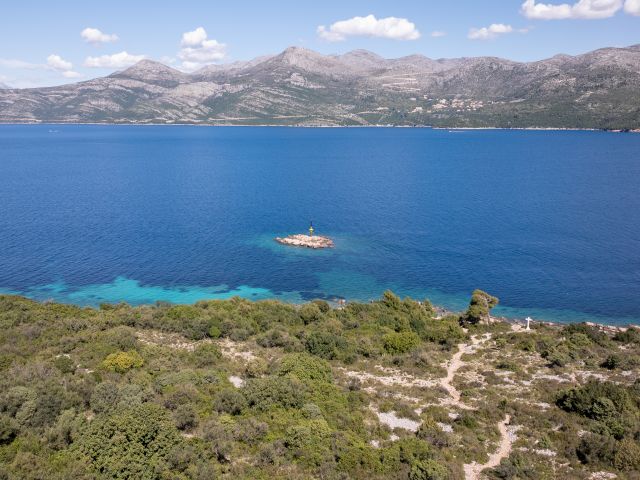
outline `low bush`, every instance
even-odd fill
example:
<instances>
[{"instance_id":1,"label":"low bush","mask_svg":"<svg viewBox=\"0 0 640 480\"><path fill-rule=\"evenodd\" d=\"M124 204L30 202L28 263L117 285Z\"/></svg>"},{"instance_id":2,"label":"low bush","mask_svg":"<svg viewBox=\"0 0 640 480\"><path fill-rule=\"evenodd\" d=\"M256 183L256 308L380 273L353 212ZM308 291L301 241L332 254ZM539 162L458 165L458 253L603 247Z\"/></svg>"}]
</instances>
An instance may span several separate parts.
<instances>
[{"instance_id":1,"label":"low bush","mask_svg":"<svg viewBox=\"0 0 640 480\"><path fill-rule=\"evenodd\" d=\"M105 369L120 373L124 373L133 368L141 368L145 362L138 352L134 351L122 352L113 353L108 355L102 364Z\"/></svg>"},{"instance_id":2,"label":"low bush","mask_svg":"<svg viewBox=\"0 0 640 480\"><path fill-rule=\"evenodd\" d=\"M412 351L420 345L421 341L419 336L414 331L409 331L407 332L396 332L387 334L383 338L384 347L387 352L391 354L403 354Z\"/></svg>"}]
</instances>

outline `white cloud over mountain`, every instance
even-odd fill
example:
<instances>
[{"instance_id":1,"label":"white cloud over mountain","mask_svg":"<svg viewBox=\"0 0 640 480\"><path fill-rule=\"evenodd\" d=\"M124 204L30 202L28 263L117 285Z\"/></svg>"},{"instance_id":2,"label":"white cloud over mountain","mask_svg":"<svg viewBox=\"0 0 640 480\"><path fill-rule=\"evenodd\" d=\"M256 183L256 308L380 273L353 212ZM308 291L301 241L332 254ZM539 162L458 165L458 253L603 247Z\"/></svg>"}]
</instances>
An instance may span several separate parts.
<instances>
[{"instance_id":1,"label":"white cloud over mountain","mask_svg":"<svg viewBox=\"0 0 640 480\"><path fill-rule=\"evenodd\" d=\"M107 34L95 28L88 27L81 31L81 36L87 43L97 44L114 42L118 40L118 36L115 34Z\"/></svg>"},{"instance_id":2,"label":"white cloud over mountain","mask_svg":"<svg viewBox=\"0 0 640 480\"><path fill-rule=\"evenodd\" d=\"M365 17L356 16L350 19L338 21L332 24L328 27L321 25L317 27L317 32L319 36L325 40L332 42L343 41L352 36L361 36L385 38L397 40L415 40L420 38L420 33L416 28L415 24L404 18L389 17L378 19L371 14Z\"/></svg>"},{"instance_id":3,"label":"white cloud over mountain","mask_svg":"<svg viewBox=\"0 0 640 480\"><path fill-rule=\"evenodd\" d=\"M82 76L81 74L73 70L73 65L70 61L65 60L60 56L56 54L52 54L47 57L47 61L46 66L50 69L60 72L65 78L78 78Z\"/></svg>"},{"instance_id":4,"label":"white cloud over mountain","mask_svg":"<svg viewBox=\"0 0 640 480\"><path fill-rule=\"evenodd\" d=\"M85 67L96 68L124 68L134 64L145 58L145 55L132 55L125 51L123 51L115 54L98 56L95 57L90 56L85 59L84 64Z\"/></svg>"},{"instance_id":5,"label":"white cloud over mountain","mask_svg":"<svg viewBox=\"0 0 640 480\"><path fill-rule=\"evenodd\" d=\"M493 39L501 35L511 33L514 31L513 26L500 23L499 24L493 23L489 27L475 28L470 29L468 34L468 38L474 40L486 40Z\"/></svg>"},{"instance_id":6,"label":"white cloud over mountain","mask_svg":"<svg viewBox=\"0 0 640 480\"><path fill-rule=\"evenodd\" d=\"M54 69L59 70L71 70L73 67L72 63L65 60L57 54L52 54L47 57L47 65Z\"/></svg>"},{"instance_id":7,"label":"white cloud over mountain","mask_svg":"<svg viewBox=\"0 0 640 480\"><path fill-rule=\"evenodd\" d=\"M221 43L214 39L209 39L206 30L202 27L195 28L195 30L183 33L181 43L181 48L177 55L181 62L181 68L188 71L197 69L204 65L223 60L226 56L226 44Z\"/></svg>"}]
</instances>

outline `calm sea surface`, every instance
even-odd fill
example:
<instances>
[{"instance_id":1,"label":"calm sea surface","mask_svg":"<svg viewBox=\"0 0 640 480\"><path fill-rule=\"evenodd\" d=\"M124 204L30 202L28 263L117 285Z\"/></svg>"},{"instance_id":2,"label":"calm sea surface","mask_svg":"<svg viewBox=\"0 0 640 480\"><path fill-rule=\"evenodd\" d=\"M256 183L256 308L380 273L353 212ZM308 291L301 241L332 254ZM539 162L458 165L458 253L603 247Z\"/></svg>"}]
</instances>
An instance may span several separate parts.
<instances>
[{"instance_id":1,"label":"calm sea surface","mask_svg":"<svg viewBox=\"0 0 640 480\"><path fill-rule=\"evenodd\" d=\"M640 135L597 132L459 131L390 128L330 129L128 126L0 126L0 291L81 304L108 302L150 303L159 300L186 302L237 295L258 299L275 297L290 301L340 297L364 300L376 298L386 289L458 309L463 308L474 288L484 289L501 298L500 315L567 321L595 320L616 323L640 322ZM321 251L291 249L274 243L274 236L304 231L312 219L317 232L335 237L336 249Z\"/></svg>"}]
</instances>

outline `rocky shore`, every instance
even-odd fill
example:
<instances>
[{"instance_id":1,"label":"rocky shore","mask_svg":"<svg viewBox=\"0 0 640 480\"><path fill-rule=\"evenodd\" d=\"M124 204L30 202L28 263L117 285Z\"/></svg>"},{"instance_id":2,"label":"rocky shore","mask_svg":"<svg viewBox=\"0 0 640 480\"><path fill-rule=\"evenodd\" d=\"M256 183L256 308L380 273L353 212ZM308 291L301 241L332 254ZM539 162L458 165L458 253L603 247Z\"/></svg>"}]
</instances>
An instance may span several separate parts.
<instances>
[{"instance_id":1,"label":"rocky shore","mask_svg":"<svg viewBox=\"0 0 640 480\"><path fill-rule=\"evenodd\" d=\"M334 243L331 238L322 236L314 235L314 236L303 234L296 234L294 235L290 235L286 237L276 237L275 240L279 243L284 245L309 248L313 249L334 248Z\"/></svg>"}]
</instances>

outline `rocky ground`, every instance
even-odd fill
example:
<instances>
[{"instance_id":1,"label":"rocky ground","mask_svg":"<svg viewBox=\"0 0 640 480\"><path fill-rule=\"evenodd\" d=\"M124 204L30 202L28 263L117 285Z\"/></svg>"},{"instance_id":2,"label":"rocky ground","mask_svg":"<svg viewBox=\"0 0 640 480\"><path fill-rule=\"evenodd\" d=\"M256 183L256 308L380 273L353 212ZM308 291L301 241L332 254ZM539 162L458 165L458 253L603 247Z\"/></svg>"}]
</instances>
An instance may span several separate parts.
<instances>
[{"instance_id":1,"label":"rocky ground","mask_svg":"<svg viewBox=\"0 0 640 480\"><path fill-rule=\"evenodd\" d=\"M278 243L289 246L310 248L315 249L331 248L334 247L334 243L331 238L324 236L300 234L295 234L283 238L279 237L275 239Z\"/></svg>"}]
</instances>

